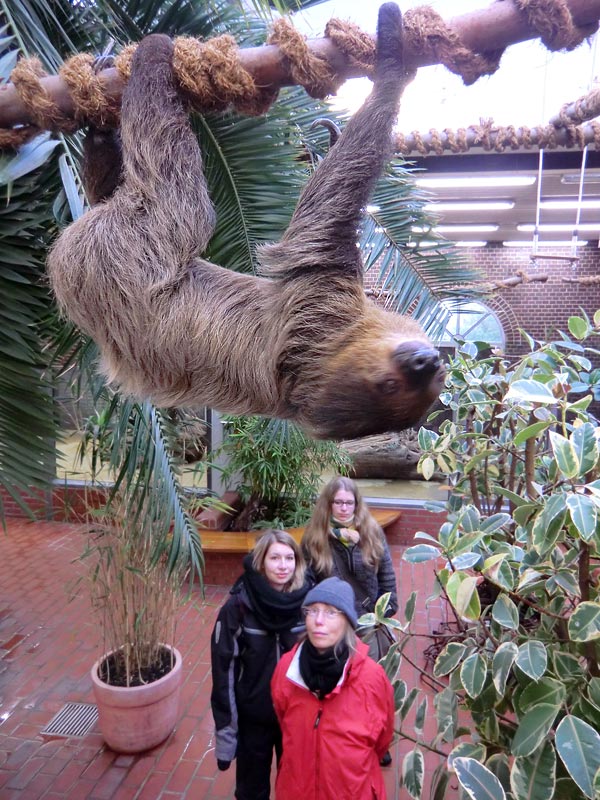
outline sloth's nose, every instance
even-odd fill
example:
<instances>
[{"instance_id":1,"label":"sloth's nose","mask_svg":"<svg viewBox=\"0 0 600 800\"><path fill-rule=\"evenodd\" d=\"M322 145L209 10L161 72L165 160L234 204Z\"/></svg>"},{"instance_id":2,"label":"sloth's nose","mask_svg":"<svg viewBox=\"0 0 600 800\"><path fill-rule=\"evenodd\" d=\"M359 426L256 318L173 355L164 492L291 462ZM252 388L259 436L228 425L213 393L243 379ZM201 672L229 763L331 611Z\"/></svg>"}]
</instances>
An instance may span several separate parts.
<instances>
[{"instance_id":1,"label":"sloth's nose","mask_svg":"<svg viewBox=\"0 0 600 800\"><path fill-rule=\"evenodd\" d=\"M440 357L439 351L426 345L422 342L405 342L397 346L393 355L393 359L405 374L410 381L417 385L426 383L440 368L442 363Z\"/></svg>"}]
</instances>

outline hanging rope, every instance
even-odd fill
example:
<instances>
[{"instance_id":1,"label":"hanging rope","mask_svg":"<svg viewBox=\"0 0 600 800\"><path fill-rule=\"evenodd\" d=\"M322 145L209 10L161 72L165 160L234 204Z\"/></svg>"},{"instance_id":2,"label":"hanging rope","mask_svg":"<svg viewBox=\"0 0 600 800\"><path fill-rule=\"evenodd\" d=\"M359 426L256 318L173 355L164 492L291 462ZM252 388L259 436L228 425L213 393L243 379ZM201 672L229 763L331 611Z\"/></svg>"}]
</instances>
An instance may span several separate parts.
<instances>
[{"instance_id":1,"label":"hanging rope","mask_svg":"<svg viewBox=\"0 0 600 800\"><path fill-rule=\"evenodd\" d=\"M530 255L532 266L537 266L537 261L539 238L539 232L541 213L542 184L543 176L543 171L544 149L540 148L539 152L537 184L536 191L536 209L535 220L532 244L532 251Z\"/></svg>"},{"instance_id":2,"label":"hanging rope","mask_svg":"<svg viewBox=\"0 0 600 800\"><path fill-rule=\"evenodd\" d=\"M577 203L575 222L571 239L571 253L573 257L577 255L578 238L579 226L581 218L581 214L585 177L585 173L588 147L584 147L582 154L582 159L579 179Z\"/></svg>"},{"instance_id":3,"label":"hanging rope","mask_svg":"<svg viewBox=\"0 0 600 800\"><path fill-rule=\"evenodd\" d=\"M38 59L22 59L13 70L11 80L32 121L28 124L0 130L0 147L16 147L44 130L69 133L88 122L101 127L118 125L119 115L118 101L104 92L102 82L93 69L93 56L81 53L68 60L58 73L67 84L75 107L73 118L65 116L40 81L44 74ZM185 37L175 38L174 71L179 82L193 107L199 110L219 110L231 106L246 114L263 114L276 97L278 88L257 86L252 76L241 64L238 47L231 36L223 35L204 42ZM438 14L428 7L420 7L407 11L404 16L405 36L408 47L443 64L452 72L461 76L467 85L497 69L504 48L488 52L473 52ZM305 87L311 96L322 98L336 91L342 81L325 59L311 52L304 37L297 32L288 20L280 19L274 24L269 43L278 45L289 67L294 82ZM515 0L516 6L550 49L573 49L597 28L597 24L578 27L574 23L566 0ZM363 74L372 75L375 55L375 44L372 38L350 23L333 18L327 25L326 34L351 65L359 65ZM114 63L122 80L127 81L135 45L128 45ZM456 137L450 136L452 147L462 147L460 131Z\"/></svg>"}]
</instances>

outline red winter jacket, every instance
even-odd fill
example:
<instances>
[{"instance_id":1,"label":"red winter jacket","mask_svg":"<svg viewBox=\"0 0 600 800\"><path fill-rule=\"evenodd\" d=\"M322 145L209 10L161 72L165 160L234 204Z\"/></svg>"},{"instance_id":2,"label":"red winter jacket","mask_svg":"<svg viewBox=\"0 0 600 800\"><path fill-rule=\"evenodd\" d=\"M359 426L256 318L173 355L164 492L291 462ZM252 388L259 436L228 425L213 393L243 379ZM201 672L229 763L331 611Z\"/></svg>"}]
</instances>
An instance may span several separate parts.
<instances>
[{"instance_id":1,"label":"red winter jacket","mask_svg":"<svg viewBox=\"0 0 600 800\"><path fill-rule=\"evenodd\" d=\"M359 641L358 650L348 661L340 681L331 693L320 701L306 686L299 672L298 645L282 657L275 670L271 684L273 702L283 735L283 754L279 767L276 784L276 800L386 800L386 794L379 760L389 748L393 735L394 713L393 690L381 666L368 657L368 647Z\"/></svg>"}]
</instances>

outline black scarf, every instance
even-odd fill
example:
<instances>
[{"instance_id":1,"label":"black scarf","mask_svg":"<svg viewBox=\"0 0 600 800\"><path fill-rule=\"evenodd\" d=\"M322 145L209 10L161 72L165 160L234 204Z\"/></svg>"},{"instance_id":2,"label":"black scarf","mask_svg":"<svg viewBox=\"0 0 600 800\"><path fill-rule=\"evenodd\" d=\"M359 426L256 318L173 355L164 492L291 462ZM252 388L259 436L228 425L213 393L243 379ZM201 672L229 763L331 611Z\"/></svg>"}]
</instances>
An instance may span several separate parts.
<instances>
[{"instance_id":1,"label":"black scarf","mask_svg":"<svg viewBox=\"0 0 600 800\"><path fill-rule=\"evenodd\" d=\"M301 610L304 599L310 587L307 581L300 589L287 592L274 589L268 582L264 575L256 571L252 566L252 555L247 555L243 562L245 572L240 580L244 586L253 610L261 626L266 630L274 633L289 629L301 621Z\"/></svg>"},{"instance_id":2,"label":"black scarf","mask_svg":"<svg viewBox=\"0 0 600 800\"><path fill-rule=\"evenodd\" d=\"M343 643L339 643L336 648L329 648L323 651L317 650L307 638L300 649L299 663L300 673L308 688L320 698L322 698L331 692L337 684L343 672L349 653L347 645Z\"/></svg>"}]
</instances>

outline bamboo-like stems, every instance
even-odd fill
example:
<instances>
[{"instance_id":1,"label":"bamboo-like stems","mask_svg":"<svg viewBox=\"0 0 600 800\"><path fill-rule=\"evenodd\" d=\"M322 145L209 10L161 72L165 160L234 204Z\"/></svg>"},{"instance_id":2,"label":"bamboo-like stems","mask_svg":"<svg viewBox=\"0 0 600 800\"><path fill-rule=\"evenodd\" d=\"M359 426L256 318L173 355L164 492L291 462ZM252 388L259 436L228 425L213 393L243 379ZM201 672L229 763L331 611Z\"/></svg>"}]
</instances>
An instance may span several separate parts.
<instances>
[{"instance_id":1,"label":"bamboo-like stems","mask_svg":"<svg viewBox=\"0 0 600 800\"><path fill-rule=\"evenodd\" d=\"M160 663L164 645L174 643L178 610L181 602L181 574L176 570L170 572L163 556L155 558L152 531L153 521L149 515L139 515L134 519L122 518L118 509L115 515L111 514L91 531L94 540L85 557L94 559L90 574L92 604L102 628L104 654L118 653L118 657L104 662L110 684L131 686L147 682L149 672Z\"/></svg>"}]
</instances>

